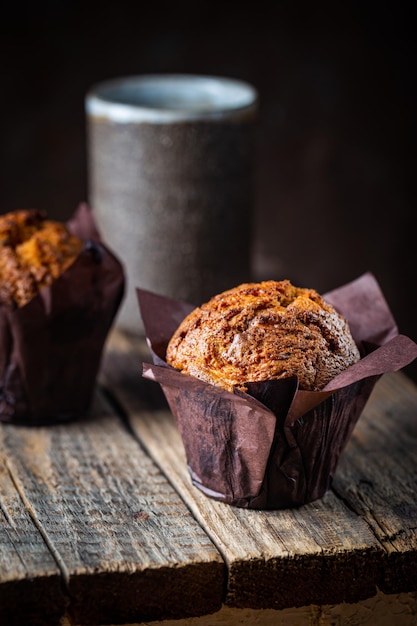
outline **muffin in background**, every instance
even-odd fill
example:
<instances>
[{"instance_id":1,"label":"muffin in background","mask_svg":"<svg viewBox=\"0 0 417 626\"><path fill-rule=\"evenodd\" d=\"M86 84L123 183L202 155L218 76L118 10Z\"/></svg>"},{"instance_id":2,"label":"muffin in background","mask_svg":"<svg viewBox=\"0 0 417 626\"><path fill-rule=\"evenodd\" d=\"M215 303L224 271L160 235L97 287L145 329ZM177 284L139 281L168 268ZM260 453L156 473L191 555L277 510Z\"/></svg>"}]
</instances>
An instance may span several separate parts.
<instances>
[{"instance_id":1,"label":"muffin in background","mask_svg":"<svg viewBox=\"0 0 417 626\"><path fill-rule=\"evenodd\" d=\"M125 280L122 264L102 241L96 227L93 213L87 204L81 203L70 220L65 224L48 220L42 212L35 210L22 210L0 216L0 421L31 425L50 424L85 417L89 411L105 341L123 297Z\"/></svg>"},{"instance_id":2,"label":"muffin in background","mask_svg":"<svg viewBox=\"0 0 417 626\"><path fill-rule=\"evenodd\" d=\"M45 213L34 209L14 211L0 216L0 302L4 304L23 306L38 293L41 288L49 285L65 271L73 262L81 251L83 244L82 240L71 233L66 224L55 221L47 220Z\"/></svg>"}]
</instances>

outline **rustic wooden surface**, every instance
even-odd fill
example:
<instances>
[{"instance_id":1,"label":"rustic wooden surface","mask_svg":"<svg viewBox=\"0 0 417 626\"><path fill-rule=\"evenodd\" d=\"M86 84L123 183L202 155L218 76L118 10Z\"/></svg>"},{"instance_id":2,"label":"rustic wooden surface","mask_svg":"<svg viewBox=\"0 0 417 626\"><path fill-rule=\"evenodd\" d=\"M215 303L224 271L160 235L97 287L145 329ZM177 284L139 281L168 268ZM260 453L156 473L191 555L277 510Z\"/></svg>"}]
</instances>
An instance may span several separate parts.
<instances>
[{"instance_id":1,"label":"rustic wooden surface","mask_svg":"<svg viewBox=\"0 0 417 626\"><path fill-rule=\"evenodd\" d=\"M56 621L65 610L65 598L61 591L61 572L53 556L45 542L38 526L34 523L31 505L20 491L20 486L13 475L13 471L7 458L4 454L2 438L0 434L0 608L0 624L25 623L35 624L41 610L47 620Z\"/></svg>"},{"instance_id":2,"label":"rustic wooden surface","mask_svg":"<svg viewBox=\"0 0 417 626\"><path fill-rule=\"evenodd\" d=\"M378 588L387 593L416 590L417 580L417 410L416 385L400 373L385 376L377 386L363 416L353 434L352 440L341 460L333 487L334 492L347 503L354 513L365 520L383 549Z\"/></svg>"},{"instance_id":3,"label":"rustic wooden surface","mask_svg":"<svg viewBox=\"0 0 417 626\"><path fill-rule=\"evenodd\" d=\"M161 473L127 430L121 419L98 397L91 418L82 423L35 429L3 425L0 430L2 467L7 469L1 476L1 544L0 624L21 624L12 611L19 605L22 584L35 585L34 600L41 624L46 612L51 613L50 600L54 582L59 596L62 582L72 616L86 624L121 622L202 614L216 610L221 606L223 586L223 562L214 546ZM63 614L63 601L53 613Z\"/></svg>"},{"instance_id":4,"label":"rustic wooden surface","mask_svg":"<svg viewBox=\"0 0 417 626\"><path fill-rule=\"evenodd\" d=\"M145 342L114 333L108 342L92 417L84 422L36 429L0 425L0 624L58 624L66 613L77 624L114 624L177 620L186 624L267 623L281 624L280 619L298 613L298 624L332 624L338 615L335 607L346 601L362 610L362 618L354 623L365 624L372 598L376 607L400 598L392 613L400 615L399 605L414 620L417 610L417 451L417 387L402 374L385 375L377 385L339 465L333 487L323 499L295 510L261 512L238 509L207 498L191 484L179 435L159 386L141 377L142 359L149 359Z\"/></svg>"},{"instance_id":5,"label":"rustic wooden surface","mask_svg":"<svg viewBox=\"0 0 417 626\"><path fill-rule=\"evenodd\" d=\"M148 409L156 404L155 399L145 401L153 382L136 378L141 350L139 345L129 355L130 345L125 343L125 356L116 367L104 367L110 385L128 409L128 418L138 438L161 469L168 476L200 524L204 527L224 558L228 568L228 583L225 603L233 607L268 608L281 609L291 606L358 601L374 595L378 587L392 593L417 589L416 514L405 519L399 500L404 504L404 510L411 512L411 502L417 493L415 449L406 456L405 444L411 445L417 435L417 398L415 386L400 373L382 378L374 391L372 401L362 417L339 469L336 489L329 491L323 499L294 510L264 512L243 510L209 499L192 486L186 467L183 448L173 419L168 411ZM389 551L374 526L384 526L386 536L397 536L397 548L391 540ZM369 500L368 507L373 513L365 517L358 504L366 496ZM349 475L355 466L352 457L366 468L366 478L357 470L355 475ZM373 486L385 483L386 499ZM398 454L405 460L408 474L399 467ZM368 434L371 428L379 428L382 434L378 438ZM362 451L360 443L364 438L369 449ZM113 355L122 353L120 342ZM385 471L385 462L390 463L390 474ZM396 438L397 425L403 433ZM396 490L395 500L391 497L390 490ZM406 487L404 494L401 488L402 482Z\"/></svg>"}]
</instances>

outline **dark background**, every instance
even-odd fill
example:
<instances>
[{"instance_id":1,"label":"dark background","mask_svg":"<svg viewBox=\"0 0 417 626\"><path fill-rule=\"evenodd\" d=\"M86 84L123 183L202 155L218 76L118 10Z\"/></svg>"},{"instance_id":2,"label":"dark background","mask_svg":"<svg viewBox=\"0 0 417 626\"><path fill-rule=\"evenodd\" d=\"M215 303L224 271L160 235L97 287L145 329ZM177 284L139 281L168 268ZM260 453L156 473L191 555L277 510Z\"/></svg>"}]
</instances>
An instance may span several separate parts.
<instances>
[{"instance_id":1,"label":"dark background","mask_svg":"<svg viewBox=\"0 0 417 626\"><path fill-rule=\"evenodd\" d=\"M107 3L52 1L29 4L16 3L4 11L0 25L1 79L1 151L0 212L32 207L45 209L52 218L67 219L80 201L88 198L85 145L84 96L91 85L101 80L127 74L170 72L207 74L237 77L253 83L259 91L261 104L257 135L256 211L254 235L254 263L257 278L289 278L296 284L327 291L371 270L376 275L402 332L417 340L414 192L415 167L414 150L415 126L414 73L414 10L411 3L316 2L198 3ZM416 364L405 369L417 381Z\"/></svg>"}]
</instances>

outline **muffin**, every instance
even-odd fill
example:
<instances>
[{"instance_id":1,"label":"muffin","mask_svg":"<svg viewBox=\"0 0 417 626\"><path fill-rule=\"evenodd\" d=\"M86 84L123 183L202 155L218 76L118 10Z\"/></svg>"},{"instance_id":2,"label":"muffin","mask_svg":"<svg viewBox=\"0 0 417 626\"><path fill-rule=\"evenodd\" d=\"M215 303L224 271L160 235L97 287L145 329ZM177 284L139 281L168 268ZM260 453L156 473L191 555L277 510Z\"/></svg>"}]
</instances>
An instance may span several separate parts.
<instances>
[{"instance_id":1,"label":"muffin","mask_svg":"<svg viewBox=\"0 0 417 626\"><path fill-rule=\"evenodd\" d=\"M66 224L48 219L43 212L36 210L21 210L0 216L0 421L29 425L47 425L86 417L89 412L104 344L124 293L124 271L120 262L101 240L90 207L84 203L79 206L70 220Z\"/></svg>"},{"instance_id":2,"label":"muffin","mask_svg":"<svg viewBox=\"0 0 417 626\"><path fill-rule=\"evenodd\" d=\"M315 291L296 288L285 281L243 285L219 295L200 307L137 288L138 301L145 328L152 363L143 363L143 377L160 385L174 417L184 446L187 467L192 484L209 497L237 507L255 509L277 509L300 506L323 496L330 487L341 455L377 381L384 373L402 368L417 357L417 344L398 332L398 328L375 277L369 272L349 283L319 297ZM284 336L288 336L281 353L278 345ZM317 387L321 390L302 389L301 385ZM312 355L319 351L316 363ZM265 369L259 367L264 357ZM256 373L262 380L253 381ZM238 366L244 364L243 375Z\"/></svg>"},{"instance_id":3,"label":"muffin","mask_svg":"<svg viewBox=\"0 0 417 626\"><path fill-rule=\"evenodd\" d=\"M359 351L352 337L347 321L314 290L293 286L289 280L269 281L243 284L215 296L208 302L193 310L181 323L168 344L166 355L167 363L184 373L232 392L234 387L247 392L247 382L257 382L298 376L300 390L319 391L338 374L360 359Z\"/></svg>"},{"instance_id":4,"label":"muffin","mask_svg":"<svg viewBox=\"0 0 417 626\"><path fill-rule=\"evenodd\" d=\"M71 233L65 224L56 221L46 220L46 213L36 210L20 210L0 216L0 302L9 305L24 306L44 287L49 285L65 271L73 262L81 251L83 244L82 240Z\"/></svg>"}]
</instances>

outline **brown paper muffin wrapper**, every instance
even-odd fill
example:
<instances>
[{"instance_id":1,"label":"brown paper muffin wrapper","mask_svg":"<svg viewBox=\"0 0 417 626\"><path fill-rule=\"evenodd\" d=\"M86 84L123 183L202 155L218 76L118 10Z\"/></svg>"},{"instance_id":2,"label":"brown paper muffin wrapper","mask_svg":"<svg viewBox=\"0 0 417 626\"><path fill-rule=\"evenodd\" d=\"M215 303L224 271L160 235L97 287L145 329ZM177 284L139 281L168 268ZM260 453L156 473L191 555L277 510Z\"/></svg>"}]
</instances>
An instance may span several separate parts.
<instances>
[{"instance_id":1,"label":"brown paper muffin wrapper","mask_svg":"<svg viewBox=\"0 0 417 626\"><path fill-rule=\"evenodd\" d=\"M35 298L19 309L0 304L0 421L30 425L51 424L68 420L82 418L88 413L105 341L123 296L125 281L123 268L120 262L102 242L91 211L87 204L81 203L68 223L71 231L85 242L82 251L73 263L51 286L43 288Z\"/></svg>"},{"instance_id":2,"label":"brown paper muffin wrapper","mask_svg":"<svg viewBox=\"0 0 417 626\"><path fill-rule=\"evenodd\" d=\"M181 321L195 306L137 289L140 310L145 327L153 364L143 363L143 376L160 384L177 423L185 449L188 467L193 484L208 496L239 507L259 509L274 509L296 507L322 497L330 486L341 454L346 445L378 378L385 373L401 369L417 358L417 344L400 333L374 275L367 273L357 279L323 296L348 320L352 334L361 352L362 358L335 378L320 392L299 391L297 377L248 384L248 394L237 391L231 393L179 372L165 363L165 353L168 342Z\"/></svg>"}]
</instances>

